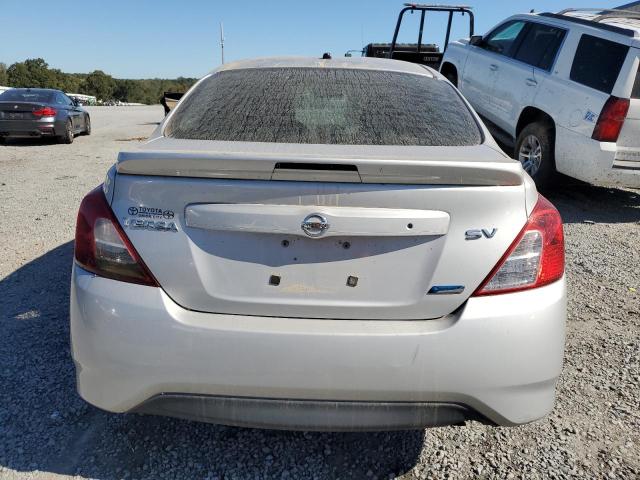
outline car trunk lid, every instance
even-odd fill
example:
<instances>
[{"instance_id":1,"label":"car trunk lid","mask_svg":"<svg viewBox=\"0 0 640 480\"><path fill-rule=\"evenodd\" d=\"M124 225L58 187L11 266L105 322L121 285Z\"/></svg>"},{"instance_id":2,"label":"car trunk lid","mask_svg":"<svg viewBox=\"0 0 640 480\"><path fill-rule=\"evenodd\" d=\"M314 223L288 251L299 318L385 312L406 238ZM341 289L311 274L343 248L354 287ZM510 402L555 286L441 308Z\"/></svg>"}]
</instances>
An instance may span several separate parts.
<instances>
[{"instance_id":1,"label":"car trunk lid","mask_svg":"<svg viewBox=\"0 0 640 480\"><path fill-rule=\"evenodd\" d=\"M150 142L141 152L121 153L112 207L130 239L167 294L181 306L195 310L218 313L309 318L370 319L424 319L441 317L459 308L501 257L526 221L522 171L519 165L487 146L438 149L404 147L391 149L359 147L360 156L348 148L286 147L277 155L244 146L242 153L200 148L192 141L189 150L163 149L159 140ZM490 238L468 242L465 231L481 227L496 233ZM278 179L278 169L286 170L284 179Z\"/></svg>"},{"instance_id":2,"label":"car trunk lid","mask_svg":"<svg viewBox=\"0 0 640 480\"><path fill-rule=\"evenodd\" d=\"M37 117L32 114L32 112L43 108L46 106L40 103L24 102L16 102L0 101L0 120L31 120Z\"/></svg>"}]
</instances>

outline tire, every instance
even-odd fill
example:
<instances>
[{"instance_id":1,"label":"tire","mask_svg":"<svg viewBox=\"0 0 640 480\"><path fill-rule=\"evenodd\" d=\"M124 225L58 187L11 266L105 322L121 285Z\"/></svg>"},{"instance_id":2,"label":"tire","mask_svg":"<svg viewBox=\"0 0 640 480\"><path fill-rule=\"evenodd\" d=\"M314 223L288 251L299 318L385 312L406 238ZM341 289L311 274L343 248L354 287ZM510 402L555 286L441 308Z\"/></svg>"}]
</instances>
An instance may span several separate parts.
<instances>
[{"instance_id":1,"label":"tire","mask_svg":"<svg viewBox=\"0 0 640 480\"><path fill-rule=\"evenodd\" d=\"M84 134L88 136L91 135L91 122L90 117L91 116L87 115L85 121L85 129Z\"/></svg>"},{"instance_id":2,"label":"tire","mask_svg":"<svg viewBox=\"0 0 640 480\"><path fill-rule=\"evenodd\" d=\"M518 136L515 148L515 154L516 160L520 161L523 167L536 183L537 187L542 188L550 186L552 183L556 174L554 153L555 141L555 136L554 129L548 123L540 122L535 122L524 127Z\"/></svg>"},{"instance_id":3,"label":"tire","mask_svg":"<svg viewBox=\"0 0 640 480\"><path fill-rule=\"evenodd\" d=\"M0 137L0 146L4 145L6 144L6 140L5 137Z\"/></svg>"},{"instance_id":4,"label":"tire","mask_svg":"<svg viewBox=\"0 0 640 480\"><path fill-rule=\"evenodd\" d=\"M65 127L65 133L61 136L59 138L59 143L70 144L72 144L74 140L74 136L73 127L71 120L69 119L66 124Z\"/></svg>"}]
</instances>

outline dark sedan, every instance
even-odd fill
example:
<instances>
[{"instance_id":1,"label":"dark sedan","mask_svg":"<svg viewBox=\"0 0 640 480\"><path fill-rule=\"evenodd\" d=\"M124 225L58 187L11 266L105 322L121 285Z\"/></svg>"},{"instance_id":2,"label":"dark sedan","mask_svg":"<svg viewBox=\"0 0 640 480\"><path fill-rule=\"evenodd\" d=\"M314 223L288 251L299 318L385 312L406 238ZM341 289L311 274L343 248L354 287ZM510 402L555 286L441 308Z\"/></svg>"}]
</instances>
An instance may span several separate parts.
<instances>
[{"instance_id":1,"label":"dark sedan","mask_svg":"<svg viewBox=\"0 0 640 480\"><path fill-rule=\"evenodd\" d=\"M75 136L79 134L91 134L91 123L89 114L68 96L59 90L27 88L14 88L6 91L0 95L0 143L4 143L7 138L50 137L55 137L61 143L72 143Z\"/></svg>"}]
</instances>

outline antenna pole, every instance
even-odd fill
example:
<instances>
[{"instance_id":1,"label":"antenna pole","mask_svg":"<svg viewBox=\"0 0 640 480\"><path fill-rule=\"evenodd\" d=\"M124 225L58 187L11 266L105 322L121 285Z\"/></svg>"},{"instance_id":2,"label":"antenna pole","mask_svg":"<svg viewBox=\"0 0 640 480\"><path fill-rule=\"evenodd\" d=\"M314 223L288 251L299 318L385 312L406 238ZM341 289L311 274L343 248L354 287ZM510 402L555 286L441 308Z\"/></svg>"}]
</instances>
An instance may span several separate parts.
<instances>
[{"instance_id":1,"label":"antenna pole","mask_svg":"<svg viewBox=\"0 0 640 480\"><path fill-rule=\"evenodd\" d=\"M220 37L221 57L221 63L223 64L225 63L224 58L224 33L223 24L224 23L220 22Z\"/></svg>"}]
</instances>

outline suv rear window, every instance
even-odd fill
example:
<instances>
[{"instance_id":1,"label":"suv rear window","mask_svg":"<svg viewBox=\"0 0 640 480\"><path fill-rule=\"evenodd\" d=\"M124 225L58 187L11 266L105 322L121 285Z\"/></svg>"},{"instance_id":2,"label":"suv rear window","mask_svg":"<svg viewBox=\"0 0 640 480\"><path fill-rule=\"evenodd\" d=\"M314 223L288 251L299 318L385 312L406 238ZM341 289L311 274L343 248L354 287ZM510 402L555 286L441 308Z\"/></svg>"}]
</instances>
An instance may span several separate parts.
<instances>
[{"instance_id":1,"label":"suv rear window","mask_svg":"<svg viewBox=\"0 0 640 480\"><path fill-rule=\"evenodd\" d=\"M614 86L629 49L629 47L615 42L584 34L581 38L575 56L570 75L570 79L579 83L598 90L608 94L612 92Z\"/></svg>"},{"instance_id":2,"label":"suv rear window","mask_svg":"<svg viewBox=\"0 0 640 480\"><path fill-rule=\"evenodd\" d=\"M164 134L172 138L207 140L319 144L364 145L462 146L480 144L482 137L478 126L468 108L454 89L446 82L425 76L395 72L345 69L293 68L268 68L222 71L204 80L183 101L170 120Z\"/></svg>"}]
</instances>

